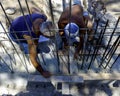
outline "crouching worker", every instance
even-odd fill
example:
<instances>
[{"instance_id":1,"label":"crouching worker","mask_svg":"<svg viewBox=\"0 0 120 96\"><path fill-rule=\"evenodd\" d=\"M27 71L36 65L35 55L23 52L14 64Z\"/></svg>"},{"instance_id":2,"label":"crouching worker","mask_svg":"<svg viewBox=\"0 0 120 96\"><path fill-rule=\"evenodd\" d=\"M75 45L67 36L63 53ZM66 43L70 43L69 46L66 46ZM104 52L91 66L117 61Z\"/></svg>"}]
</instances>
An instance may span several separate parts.
<instances>
[{"instance_id":1,"label":"crouching worker","mask_svg":"<svg viewBox=\"0 0 120 96\"><path fill-rule=\"evenodd\" d=\"M46 15L41 13L42 12L40 12L35 8L31 8L31 16L30 14L23 16L17 17L19 18L14 19L10 27L10 32L9 34L12 40L21 46L22 43L24 43L28 44L29 56L31 61L33 65L36 69L38 71L46 78L50 77L51 75L51 73L47 71L44 70L37 60L37 49L36 49L38 44L40 41L39 37L40 38L42 36L46 37L44 38L48 38L55 35L53 34L51 34L51 30L53 27L53 26L52 22L48 21L46 21L47 19Z\"/></svg>"},{"instance_id":2,"label":"crouching worker","mask_svg":"<svg viewBox=\"0 0 120 96\"><path fill-rule=\"evenodd\" d=\"M81 4L80 0L77 0L78 1L80 2L74 3L71 7L70 9L70 7L66 7L64 11L62 13L60 17L58 22L59 32L60 35L64 44L63 46L65 46L62 48L66 48L64 49L68 48L67 46L72 43L72 44L76 44L77 46L76 45L76 50L74 56L74 58L77 58L80 50L81 50L82 46L83 46L84 40L83 36L86 32L87 31L83 28L88 28L88 34L92 34L92 29L91 31L92 25L93 27L92 21L89 16L87 11L86 13L81 5ZM91 40L92 38L90 35L88 39ZM75 0L73 0L75 1L77 1Z\"/></svg>"}]
</instances>

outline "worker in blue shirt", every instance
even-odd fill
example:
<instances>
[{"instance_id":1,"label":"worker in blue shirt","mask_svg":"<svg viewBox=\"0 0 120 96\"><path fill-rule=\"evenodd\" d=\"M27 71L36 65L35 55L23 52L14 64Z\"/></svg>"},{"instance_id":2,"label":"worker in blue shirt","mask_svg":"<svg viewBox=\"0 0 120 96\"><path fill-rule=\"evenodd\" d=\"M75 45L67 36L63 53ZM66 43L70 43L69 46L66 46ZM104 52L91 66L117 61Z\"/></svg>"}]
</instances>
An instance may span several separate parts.
<instances>
[{"instance_id":1,"label":"worker in blue shirt","mask_svg":"<svg viewBox=\"0 0 120 96\"><path fill-rule=\"evenodd\" d=\"M39 10L33 7L32 9L31 7L31 14L25 15L26 16L21 16L13 20L13 21L10 27L10 32L9 34L12 40L18 44L24 43L28 44L29 54L30 59L33 65L41 74L42 75L47 78L51 76L51 73L47 71L44 70L37 60L37 48L36 50L38 43L41 41L36 38L39 38L41 36L47 37L47 38L51 37L51 34L50 29L53 28L53 25L51 21L45 21L47 20L47 16L44 14L40 12L39 11Z\"/></svg>"}]
</instances>

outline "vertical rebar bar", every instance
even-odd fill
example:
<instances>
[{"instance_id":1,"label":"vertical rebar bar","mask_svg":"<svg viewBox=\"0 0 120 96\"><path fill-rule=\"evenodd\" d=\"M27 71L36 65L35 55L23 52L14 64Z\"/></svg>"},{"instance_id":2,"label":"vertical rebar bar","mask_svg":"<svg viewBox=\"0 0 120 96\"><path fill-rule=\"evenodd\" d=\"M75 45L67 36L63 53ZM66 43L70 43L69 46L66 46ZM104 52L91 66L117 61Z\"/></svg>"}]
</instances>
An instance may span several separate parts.
<instances>
[{"instance_id":1,"label":"vertical rebar bar","mask_svg":"<svg viewBox=\"0 0 120 96\"><path fill-rule=\"evenodd\" d=\"M64 9L65 11L65 5L66 7L65 3L66 5L66 0L62 0L63 11Z\"/></svg>"},{"instance_id":2,"label":"vertical rebar bar","mask_svg":"<svg viewBox=\"0 0 120 96\"><path fill-rule=\"evenodd\" d=\"M26 19L25 16L20 0L18 0L18 4L19 4L23 17L24 20L27 27L28 31L32 37L31 31ZM28 10L29 10L28 5L27 5ZM30 14L30 11L29 11L29 14ZM32 19L31 19L31 22L32 22ZM34 45L34 42L33 42L33 45ZM27 2L26 3L27 4ZM26 67L27 68L27 67ZM28 70L28 69L27 70Z\"/></svg>"},{"instance_id":3,"label":"vertical rebar bar","mask_svg":"<svg viewBox=\"0 0 120 96\"><path fill-rule=\"evenodd\" d=\"M53 15L53 7L52 7L52 3L51 0L49 0L49 7L50 7L51 20L52 19L53 24L55 26L55 20L54 20L54 15ZM59 56L58 57L57 40L56 37L55 37L55 46L56 46L57 63L58 62L58 72L60 72L60 60L59 60ZM56 33L56 32L55 32ZM56 36L56 35L55 36Z\"/></svg>"},{"instance_id":4,"label":"vertical rebar bar","mask_svg":"<svg viewBox=\"0 0 120 96\"><path fill-rule=\"evenodd\" d=\"M94 49L93 55L92 55L89 66L88 67L89 70L91 66L94 58L94 55L96 51L97 46L95 46ZM103 30L101 30L100 35L101 34ZM100 37L102 35L98 36ZM98 39L97 41L99 41Z\"/></svg>"},{"instance_id":5,"label":"vertical rebar bar","mask_svg":"<svg viewBox=\"0 0 120 96\"><path fill-rule=\"evenodd\" d=\"M28 1L26 0L25 1L28 11L28 12L30 16L30 20L32 24L33 22L32 17L30 11L29 4L28 6ZM44 65L46 65L46 62L45 61L42 53L39 54L41 55ZM37 58L39 61L40 63L40 59L38 55L37 54ZM35 31L35 30L34 26L32 26L34 31ZM30 33L31 35L31 32Z\"/></svg>"},{"instance_id":6,"label":"vertical rebar bar","mask_svg":"<svg viewBox=\"0 0 120 96\"><path fill-rule=\"evenodd\" d=\"M101 30L99 37L98 41L97 39L98 45L100 43L104 35L106 28L108 25L108 21L109 23L108 19L104 28L104 30ZM95 55L98 53L96 53L98 49L98 46L95 46L95 47L92 58L91 59L90 64L89 64L88 68L89 70L93 61L94 63L95 57Z\"/></svg>"},{"instance_id":7,"label":"vertical rebar bar","mask_svg":"<svg viewBox=\"0 0 120 96\"><path fill-rule=\"evenodd\" d=\"M96 20L96 26L95 30L93 34L94 34L93 37L93 41L94 41L98 28L99 23L100 19L98 20ZM86 61L88 61L91 53L91 50L92 46L90 46L90 48L88 52L88 55Z\"/></svg>"},{"instance_id":8,"label":"vertical rebar bar","mask_svg":"<svg viewBox=\"0 0 120 96\"><path fill-rule=\"evenodd\" d=\"M69 57L70 49L70 33L69 31L68 44L68 71L70 75L70 55ZM73 1L69 0L69 8L70 12L69 10L70 14L69 12L69 19L68 17L69 20L69 24L70 22L71 14L72 6L72 2ZM71 26L71 25L70 23L69 30Z\"/></svg>"},{"instance_id":9,"label":"vertical rebar bar","mask_svg":"<svg viewBox=\"0 0 120 96\"><path fill-rule=\"evenodd\" d=\"M83 55L83 58L82 58L82 65L81 65L81 69L83 69L83 65L84 65L85 57L86 57L85 54L86 54L86 44L88 43L86 41L88 41L86 40L87 37L86 36L87 35L87 32L86 32L86 34L84 35L84 45L83 45L83 52L82 55ZM87 30L86 30L87 31Z\"/></svg>"}]
</instances>

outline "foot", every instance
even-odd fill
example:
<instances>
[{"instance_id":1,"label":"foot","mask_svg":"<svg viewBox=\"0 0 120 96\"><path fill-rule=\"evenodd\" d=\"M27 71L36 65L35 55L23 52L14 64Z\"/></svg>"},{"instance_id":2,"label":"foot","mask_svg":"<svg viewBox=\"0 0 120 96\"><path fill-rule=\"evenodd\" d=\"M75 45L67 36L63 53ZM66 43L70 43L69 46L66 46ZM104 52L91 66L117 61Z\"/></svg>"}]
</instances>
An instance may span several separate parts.
<instances>
[{"instance_id":1,"label":"foot","mask_svg":"<svg viewBox=\"0 0 120 96\"><path fill-rule=\"evenodd\" d=\"M51 73L47 71L44 71L41 73L43 77L48 78L52 76L52 74Z\"/></svg>"}]
</instances>

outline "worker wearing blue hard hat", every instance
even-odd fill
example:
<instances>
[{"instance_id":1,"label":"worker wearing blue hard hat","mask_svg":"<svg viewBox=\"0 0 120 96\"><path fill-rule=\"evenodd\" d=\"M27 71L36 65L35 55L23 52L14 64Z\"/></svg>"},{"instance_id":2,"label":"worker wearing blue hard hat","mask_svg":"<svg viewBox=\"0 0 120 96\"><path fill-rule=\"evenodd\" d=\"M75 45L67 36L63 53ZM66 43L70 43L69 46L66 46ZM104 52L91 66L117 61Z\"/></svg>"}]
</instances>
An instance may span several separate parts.
<instances>
[{"instance_id":1,"label":"worker wearing blue hard hat","mask_svg":"<svg viewBox=\"0 0 120 96\"><path fill-rule=\"evenodd\" d=\"M80 0L73 0L73 4L70 9L70 6L65 8L60 17L58 22L59 34L61 37L64 44L63 43L63 48L65 49L69 47L66 47L72 44L76 44L76 51L74 55L75 59L76 57L77 59L79 52L83 46L84 39L83 35L86 33L86 29L85 28L89 29L88 30L88 34L90 33L91 35L93 31L91 30L92 26L93 26L92 21L89 16L89 13L85 10L84 9L82 5L81 7L81 3ZM89 36L88 40L91 40L92 38L92 36Z\"/></svg>"}]
</instances>

